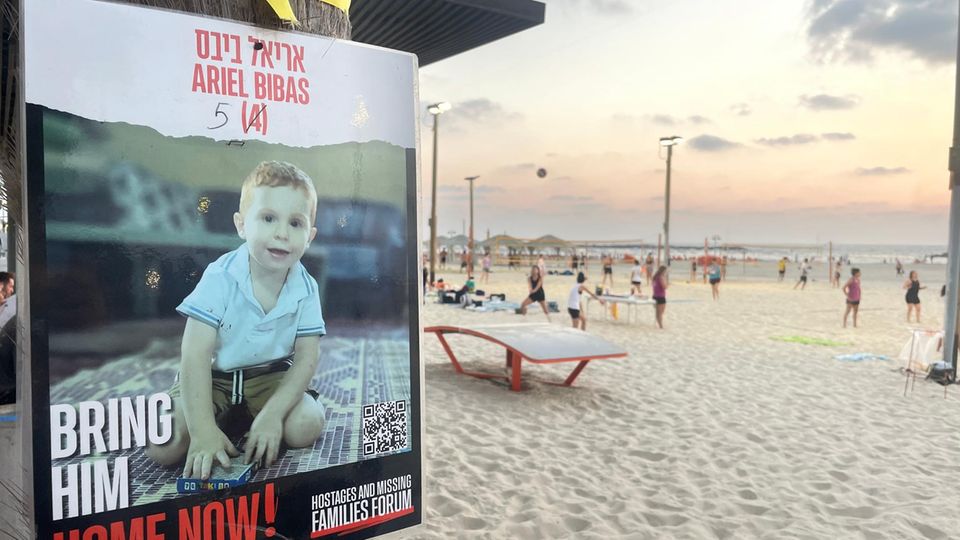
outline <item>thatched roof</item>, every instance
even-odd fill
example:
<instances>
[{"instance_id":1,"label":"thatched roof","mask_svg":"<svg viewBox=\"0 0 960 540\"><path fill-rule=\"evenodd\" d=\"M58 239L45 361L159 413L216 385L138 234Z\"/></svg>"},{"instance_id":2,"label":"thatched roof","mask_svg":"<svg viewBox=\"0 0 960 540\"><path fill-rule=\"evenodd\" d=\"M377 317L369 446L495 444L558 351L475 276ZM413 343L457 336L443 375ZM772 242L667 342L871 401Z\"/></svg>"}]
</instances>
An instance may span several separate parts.
<instances>
[{"instance_id":1,"label":"thatched roof","mask_svg":"<svg viewBox=\"0 0 960 540\"><path fill-rule=\"evenodd\" d=\"M553 235L548 234L527 242L526 245L529 247L543 247L564 248L570 246L570 243Z\"/></svg>"},{"instance_id":2,"label":"thatched roof","mask_svg":"<svg viewBox=\"0 0 960 540\"><path fill-rule=\"evenodd\" d=\"M524 245L524 241L505 234L499 234L478 243L480 245L486 247L494 247L498 246L511 247L520 247Z\"/></svg>"}]
</instances>

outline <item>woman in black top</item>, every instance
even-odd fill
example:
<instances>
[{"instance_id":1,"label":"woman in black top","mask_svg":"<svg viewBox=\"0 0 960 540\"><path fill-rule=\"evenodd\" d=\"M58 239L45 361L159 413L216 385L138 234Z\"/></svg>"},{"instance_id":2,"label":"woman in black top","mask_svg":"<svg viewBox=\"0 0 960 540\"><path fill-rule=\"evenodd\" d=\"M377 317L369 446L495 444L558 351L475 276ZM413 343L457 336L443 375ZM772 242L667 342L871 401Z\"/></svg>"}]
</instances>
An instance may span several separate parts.
<instances>
[{"instance_id":1,"label":"woman in black top","mask_svg":"<svg viewBox=\"0 0 960 540\"><path fill-rule=\"evenodd\" d=\"M916 315L916 322L920 324L920 317L921 309L919 295L919 290L927 288L920 285L916 271L910 271L908 279L903 283L903 288L908 290L905 296L907 307L907 323L911 322L911 314L915 309Z\"/></svg>"},{"instance_id":2,"label":"woman in black top","mask_svg":"<svg viewBox=\"0 0 960 540\"><path fill-rule=\"evenodd\" d=\"M535 302L539 303L549 322L550 320L549 314L545 299L545 294L543 288L543 277L538 266L534 265L531 270L529 281L530 293L523 301L520 308L520 313L526 315L527 306Z\"/></svg>"}]
</instances>

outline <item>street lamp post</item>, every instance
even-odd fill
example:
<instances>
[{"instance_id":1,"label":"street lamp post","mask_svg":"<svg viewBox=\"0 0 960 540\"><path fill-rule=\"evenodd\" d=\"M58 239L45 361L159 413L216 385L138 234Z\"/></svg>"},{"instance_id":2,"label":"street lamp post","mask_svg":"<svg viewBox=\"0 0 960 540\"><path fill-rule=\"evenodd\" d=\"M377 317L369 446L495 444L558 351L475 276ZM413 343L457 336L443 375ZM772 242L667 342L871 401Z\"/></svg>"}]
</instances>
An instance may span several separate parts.
<instances>
[{"instance_id":1,"label":"street lamp post","mask_svg":"<svg viewBox=\"0 0 960 540\"><path fill-rule=\"evenodd\" d=\"M433 152L432 163L433 167L432 174L431 202L430 231L429 284L435 283L435 271L437 224L436 200L437 186L437 160L438 138L438 119L441 114L451 108L450 104L446 102L440 102L428 106L427 109L429 113L433 115L434 120L433 125Z\"/></svg>"},{"instance_id":2,"label":"street lamp post","mask_svg":"<svg viewBox=\"0 0 960 540\"><path fill-rule=\"evenodd\" d=\"M469 253L467 263L467 276L473 276L474 252L474 194L473 185L475 180L479 178L479 176L471 176L464 179L469 182L470 225L469 228L468 251Z\"/></svg>"},{"instance_id":3,"label":"street lamp post","mask_svg":"<svg viewBox=\"0 0 960 540\"><path fill-rule=\"evenodd\" d=\"M670 191L672 151L673 147L681 143L684 139L678 136L660 137L660 145L667 148L666 173L665 198L665 218L663 227L664 233L665 259L666 265L669 269L671 265L669 234L670 206Z\"/></svg>"}]
</instances>

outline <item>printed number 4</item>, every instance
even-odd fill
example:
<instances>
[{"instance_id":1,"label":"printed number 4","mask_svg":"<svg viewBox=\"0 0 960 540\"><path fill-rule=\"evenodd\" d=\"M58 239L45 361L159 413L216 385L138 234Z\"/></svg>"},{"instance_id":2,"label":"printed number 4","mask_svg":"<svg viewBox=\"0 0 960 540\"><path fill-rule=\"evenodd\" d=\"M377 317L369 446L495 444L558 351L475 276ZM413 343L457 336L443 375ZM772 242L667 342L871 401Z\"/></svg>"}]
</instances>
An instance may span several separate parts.
<instances>
[{"instance_id":1,"label":"printed number 4","mask_svg":"<svg viewBox=\"0 0 960 540\"><path fill-rule=\"evenodd\" d=\"M222 127L227 124L229 119L227 114L220 108L225 105L229 106L229 103L219 102L215 111L215 116L222 116L223 120L221 124L207 128L210 129L217 129Z\"/></svg>"}]
</instances>

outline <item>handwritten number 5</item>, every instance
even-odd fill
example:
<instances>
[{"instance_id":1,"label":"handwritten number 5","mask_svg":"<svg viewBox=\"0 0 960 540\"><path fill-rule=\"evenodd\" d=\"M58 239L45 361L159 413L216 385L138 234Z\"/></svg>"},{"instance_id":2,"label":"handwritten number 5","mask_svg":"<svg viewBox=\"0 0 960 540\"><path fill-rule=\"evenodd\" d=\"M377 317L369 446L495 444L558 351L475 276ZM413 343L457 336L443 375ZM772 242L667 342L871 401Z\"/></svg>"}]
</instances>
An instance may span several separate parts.
<instances>
[{"instance_id":1,"label":"handwritten number 5","mask_svg":"<svg viewBox=\"0 0 960 540\"><path fill-rule=\"evenodd\" d=\"M210 129L217 129L222 127L227 124L229 119L226 113L221 110L221 106L228 105L229 107L229 103L219 102L215 112L215 116L222 116L223 120L221 124L207 128Z\"/></svg>"}]
</instances>

